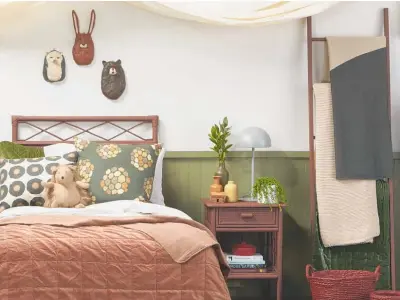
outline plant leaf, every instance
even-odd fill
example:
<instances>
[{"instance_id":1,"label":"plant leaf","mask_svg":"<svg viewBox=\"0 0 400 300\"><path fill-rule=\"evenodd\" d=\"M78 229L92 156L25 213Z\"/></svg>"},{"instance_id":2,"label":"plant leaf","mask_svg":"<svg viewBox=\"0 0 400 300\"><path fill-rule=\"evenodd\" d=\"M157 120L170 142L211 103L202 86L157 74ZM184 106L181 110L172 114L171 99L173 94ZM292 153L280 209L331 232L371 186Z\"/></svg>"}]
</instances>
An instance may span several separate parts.
<instances>
[{"instance_id":1,"label":"plant leaf","mask_svg":"<svg viewBox=\"0 0 400 300\"><path fill-rule=\"evenodd\" d=\"M225 116L223 120L223 124L225 128L228 126L228 118Z\"/></svg>"},{"instance_id":2,"label":"plant leaf","mask_svg":"<svg viewBox=\"0 0 400 300\"><path fill-rule=\"evenodd\" d=\"M214 138L216 135L216 131L215 126L212 126L211 129L211 134Z\"/></svg>"}]
</instances>

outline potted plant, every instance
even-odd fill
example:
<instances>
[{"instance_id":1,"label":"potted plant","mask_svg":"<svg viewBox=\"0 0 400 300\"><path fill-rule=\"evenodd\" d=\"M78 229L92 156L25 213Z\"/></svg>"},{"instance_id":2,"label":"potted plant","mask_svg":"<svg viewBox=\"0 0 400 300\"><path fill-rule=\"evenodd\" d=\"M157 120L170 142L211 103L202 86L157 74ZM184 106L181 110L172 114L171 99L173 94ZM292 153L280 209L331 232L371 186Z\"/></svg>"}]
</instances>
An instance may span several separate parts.
<instances>
[{"instance_id":1,"label":"potted plant","mask_svg":"<svg viewBox=\"0 0 400 300\"><path fill-rule=\"evenodd\" d=\"M228 123L228 118L224 117L223 121L213 125L208 136L213 145L211 148L217 155L218 161L218 168L214 175L221 177L220 182L223 187L226 185L229 179L229 173L226 168L225 164L226 156L232 146L233 145L228 143L228 139L231 134L231 128Z\"/></svg>"},{"instance_id":2,"label":"potted plant","mask_svg":"<svg viewBox=\"0 0 400 300\"><path fill-rule=\"evenodd\" d=\"M281 204L286 203L286 199L285 192L280 182L276 179L272 177L261 177L255 180L257 181L253 185L251 193L253 198L257 199L258 202L264 204Z\"/></svg>"}]
</instances>

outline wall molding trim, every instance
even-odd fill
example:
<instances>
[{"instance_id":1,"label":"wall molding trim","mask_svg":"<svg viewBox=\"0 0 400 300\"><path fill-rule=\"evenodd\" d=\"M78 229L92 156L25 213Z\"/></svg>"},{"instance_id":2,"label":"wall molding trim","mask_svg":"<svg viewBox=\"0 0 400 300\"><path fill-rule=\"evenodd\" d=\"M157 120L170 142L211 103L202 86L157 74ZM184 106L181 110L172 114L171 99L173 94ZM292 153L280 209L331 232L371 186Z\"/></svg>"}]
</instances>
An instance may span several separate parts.
<instances>
[{"instance_id":1,"label":"wall molding trim","mask_svg":"<svg viewBox=\"0 0 400 300\"><path fill-rule=\"evenodd\" d=\"M256 158L280 158L303 159L309 159L309 151L256 151ZM197 159L195 158L204 159L216 159L215 153L212 151L167 151L166 158L175 159ZM251 151L231 151L228 155L228 159L231 158L251 158ZM400 152L393 152L393 159L397 160L400 159Z\"/></svg>"},{"instance_id":2,"label":"wall molding trim","mask_svg":"<svg viewBox=\"0 0 400 300\"><path fill-rule=\"evenodd\" d=\"M256 158L280 158L303 159L309 159L309 151L256 151ZM166 158L179 159L197 159L195 158L204 159L216 159L216 154L212 151L166 151ZM251 151L233 151L228 154L228 158L251 158Z\"/></svg>"}]
</instances>

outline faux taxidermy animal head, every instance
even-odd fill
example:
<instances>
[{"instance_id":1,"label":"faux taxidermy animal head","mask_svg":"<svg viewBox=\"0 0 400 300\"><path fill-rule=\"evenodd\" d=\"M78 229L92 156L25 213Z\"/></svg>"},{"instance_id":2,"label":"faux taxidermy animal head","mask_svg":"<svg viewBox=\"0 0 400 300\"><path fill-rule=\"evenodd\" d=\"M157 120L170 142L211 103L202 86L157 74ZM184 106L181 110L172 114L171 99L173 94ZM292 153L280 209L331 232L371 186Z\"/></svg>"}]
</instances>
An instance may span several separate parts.
<instances>
[{"instance_id":1,"label":"faux taxidermy animal head","mask_svg":"<svg viewBox=\"0 0 400 300\"><path fill-rule=\"evenodd\" d=\"M73 23L76 37L75 36L75 41L72 52L74 61L79 65L90 65L94 58L94 43L91 35L94 29L96 17L95 11L92 9L91 13L88 31L87 33L81 33L80 30L79 19L75 11L73 9L72 14Z\"/></svg>"},{"instance_id":2,"label":"faux taxidermy animal head","mask_svg":"<svg viewBox=\"0 0 400 300\"><path fill-rule=\"evenodd\" d=\"M51 83L63 81L65 79L66 73L66 68L65 59L62 53L54 49L46 53L44 60L43 69L43 76L46 81Z\"/></svg>"},{"instance_id":3,"label":"faux taxidermy animal head","mask_svg":"<svg viewBox=\"0 0 400 300\"><path fill-rule=\"evenodd\" d=\"M115 100L119 98L123 93L126 87L126 82L124 69L122 67L121 60L119 59L116 61L102 61L103 67L101 79L101 86L102 92L104 96L111 100Z\"/></svg>"}]
</instances>

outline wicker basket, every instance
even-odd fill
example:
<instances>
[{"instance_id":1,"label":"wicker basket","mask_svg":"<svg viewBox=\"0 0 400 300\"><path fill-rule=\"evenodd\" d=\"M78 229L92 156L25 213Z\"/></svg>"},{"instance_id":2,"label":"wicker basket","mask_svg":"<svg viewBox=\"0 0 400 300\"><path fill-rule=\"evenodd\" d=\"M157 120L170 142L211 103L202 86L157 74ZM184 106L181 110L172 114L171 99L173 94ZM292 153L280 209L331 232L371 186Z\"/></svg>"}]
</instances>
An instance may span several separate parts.
<instances>
[{"instance_id":1,"label":"wicker basket","mask_svg":"<svg viewBox=\"0 0 400 300\"><path fill-rule=\"evenodd\" d=\"M314 271L311 265L306 265L306 276L309 283L313 300L365 300L369 299L371 293L375 290L376 284L380 275L380 266L376 267L375 272L354 270L331 270L314 272Z\"/></svg>"},{"instance_id":2,"label":"wicker basket","mask_svg":"<svg viewBox=\"0 0 400 300\"><path fill-rule=\"evenodd\" d=\"M370 296L370 300L400 300L400 291L387 291L379 290L381 291L376 291L372 292Z\"/></svg>"}]
</instances>

